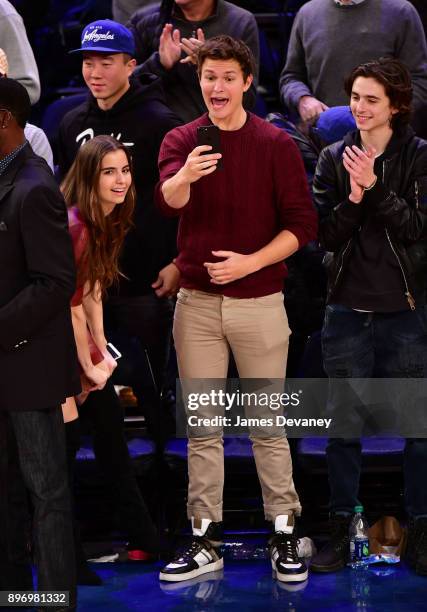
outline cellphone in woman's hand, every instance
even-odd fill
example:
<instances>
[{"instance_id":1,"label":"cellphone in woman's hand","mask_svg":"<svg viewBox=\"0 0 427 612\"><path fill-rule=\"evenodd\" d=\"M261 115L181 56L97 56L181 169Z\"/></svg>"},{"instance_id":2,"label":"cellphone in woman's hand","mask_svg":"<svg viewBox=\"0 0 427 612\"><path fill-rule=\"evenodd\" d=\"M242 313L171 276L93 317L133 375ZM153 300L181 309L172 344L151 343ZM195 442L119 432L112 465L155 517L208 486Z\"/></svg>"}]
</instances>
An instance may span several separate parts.
<instances>
[{"instance_id":1,"label":"cellphone in woman's hand","mask_svg":"<svg viewBox=\"0 0 427 612\"><path fill-rule=\"evenodd\" d=\"M110 354L116 361L120 358L122 357L122 355L112 343L108 342L106 346L107 349Z\"/></svg>"}]
</instances>

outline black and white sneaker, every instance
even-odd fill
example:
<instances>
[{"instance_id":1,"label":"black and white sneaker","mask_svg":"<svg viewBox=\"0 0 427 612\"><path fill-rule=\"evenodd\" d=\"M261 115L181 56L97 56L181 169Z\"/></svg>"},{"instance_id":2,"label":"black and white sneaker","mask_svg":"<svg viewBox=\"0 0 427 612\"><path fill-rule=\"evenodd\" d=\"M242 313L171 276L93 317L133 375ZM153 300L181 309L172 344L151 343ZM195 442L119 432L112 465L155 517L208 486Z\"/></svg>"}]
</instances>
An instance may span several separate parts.
<instances>
[{"instance_id":1,"label":"black and white sneaker","mask_svg":"<svg viewBox=\"0 0 427 612\"><path fill-rule=\"evenodd\" d=\"M308 576L308 571L303 559L298 556L298 541L295 535L292 533L277 532L269 539L269 547L273 571L275 571L278 580L284 582L296 582L305 581Z\"/></svg>"},{"instance_id":2,"label":"black and white sneaker","mask_svg":"<svg viewBox=\"0 0 427 612\"><path fill-rule=\"evenodd\" d=\"M219 570L223 568L223 560L220 547L221 539L219 533L221 530L221 523L215 523L211 522L203 535L193 535L190 543L175 556L168 565L163 568L159 575L160 580L172 582L177 582L192 579L200 575Z\"/></svg>"},{"instance_id":3,"label":"black and white sneaker","mask_svg":"<svg viewBox=\"0 0 427 612\"><path fill-rule=\"evenodd\" d=\"M219 570L223 568L223 559L220 549L215 547L204 537L193 536L189 545L175 556L169 564L160 572L159 576L160 580L175 582L192 579L202 574Z\"/></svg>"},{"instance_id":4,"label":"black and white sneaker","mask_svg":"<svg viewBox=\"0 0 427 612\"><path fill-rule=\"evenodd\" d=\"M293 522L293 517L284 515L276 518L276 530L269 540L269 549L273 571L274 571L277 579L282 582L302 582L306 580L308 576L308 572L307 567L303 558L299 556L298 549L298 545L299 541L294 533ZM277 530L280 525L281 530Z\"/></svg>"}]
</instances>

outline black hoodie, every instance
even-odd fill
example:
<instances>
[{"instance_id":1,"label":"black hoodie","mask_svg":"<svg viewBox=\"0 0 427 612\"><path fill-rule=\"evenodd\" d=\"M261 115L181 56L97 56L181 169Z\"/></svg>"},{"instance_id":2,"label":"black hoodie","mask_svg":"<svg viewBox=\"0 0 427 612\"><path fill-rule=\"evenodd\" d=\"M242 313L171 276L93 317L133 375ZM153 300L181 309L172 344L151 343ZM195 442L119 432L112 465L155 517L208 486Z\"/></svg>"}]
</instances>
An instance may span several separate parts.
<instances>
[{"instance_id":1,"label":"black hoodie","mask_svg":"<svg viewBox=\"0 0 427 612\"><path fill-rule=\"evenodd\" d=\"M126 237L121 260L121 270L128 279L120 279L120 295L129 296L143 295L152 292L151 284L156 280L159 271L173 260L176 254L176 220L166 219L160 215L154 204L153 197L154 187L159 179L157 160L161 143L165 134L181 123L165 104L159 78L146 76L141 83L132 79L128 90L110 110L105 111L100 109L95 98L90 94L85 102L65 115L60 125L59 138L59 165L61 177L65 175L72 163L80 146L93 137L103 134L111 135L130 147L133 164L133 174L137 195L137 203L134 216L134 227ZM115 293L114 287L109 293Z\"/></svg>"}]
</instances>

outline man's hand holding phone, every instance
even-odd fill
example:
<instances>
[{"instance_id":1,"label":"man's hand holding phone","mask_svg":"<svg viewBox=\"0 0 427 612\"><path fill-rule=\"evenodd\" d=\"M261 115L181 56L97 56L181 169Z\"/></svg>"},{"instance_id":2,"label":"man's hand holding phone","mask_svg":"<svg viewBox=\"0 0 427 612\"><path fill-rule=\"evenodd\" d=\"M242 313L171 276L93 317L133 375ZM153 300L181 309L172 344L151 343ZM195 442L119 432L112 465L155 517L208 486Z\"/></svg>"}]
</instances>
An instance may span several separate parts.
<instances>
[{"instance_id":1,"label":"man's hand holding phone","mask_svg":"<svg viewBox=\"0 0 427 612\"><path fill-rule=\"evenodd\" d=\"M212 173L220 167L220 162L222 158L220 132L219 128L213 125L199 127L197 131L197 145L188 155L184 164L176 174L164 182L161 187L163 196L168 205L177 209L184 207L188 202L190 198L190 190L191 184Z\"/></svg>"},{"instance_id":2,"label":"man's hand holding phone","mask_svg":"<svg viewBox=\"0 0 427 612\"><path fill-rule=\"evenodd\" d=\"M197 142L198 146L190 153L183 168L184 174L186 175L188 182L192 183L222 167L221 158L222 160L220 129L214 125L200 126L197 129Z\"/></svg>"},{"instance_id":3,"label":"man's hand holding phone","mask_svg":"<svg viewBox=\"0 0 427 612\"><path fill-rule=\"evenodd\" d=\"M222 157L220 153L208 153L214 148L210 145L201 145L194 148L188 156L186 162L181 170L182 176L186 182L191 183L195 182L201 178L214 172L217 168L218 160Z\"/></svg>"}]
</instances>

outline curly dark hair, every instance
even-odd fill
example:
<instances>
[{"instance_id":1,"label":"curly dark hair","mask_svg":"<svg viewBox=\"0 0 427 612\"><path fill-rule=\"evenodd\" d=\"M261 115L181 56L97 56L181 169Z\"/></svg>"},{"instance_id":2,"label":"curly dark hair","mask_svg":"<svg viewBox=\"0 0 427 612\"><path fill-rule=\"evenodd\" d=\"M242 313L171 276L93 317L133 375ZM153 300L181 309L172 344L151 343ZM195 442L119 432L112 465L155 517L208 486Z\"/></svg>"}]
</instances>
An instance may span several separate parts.
<instances>
[{"instance_id":1,"label":"curly dark hair","mask_svg":"<svg viewBox=\"0 0 427 612\"><path fill-rule=\"evenodd\" d=\"M362 64L356 67L351 73L345 81L345 91L350 97L351 95L353 84L358 77L373 78L384 87L386 95L389 99L392 107L399 111L392 116L390 124L393 130L410 123L412 112L412 99L413 91L411 77L409 70L402 62L394 58L386 57L382 57L377 60L373 60Z\"/></svg>"},{"instance_id":2,"label":"curly dark hair","mask_svg":"<svg viewBox=\"0 0 427 612\"><path fill-rule=\"evenodd\" d=\"M203 63L206 59L221 60L226 60L233 59L239 64L242 70L245 82L250 75L255 74L255 62L252 52L249 48L242 40L233 38L227 35L220 35L209 39L200 47L197 53L197 71L200 78Z\"/></svg>"}]
</instances>

